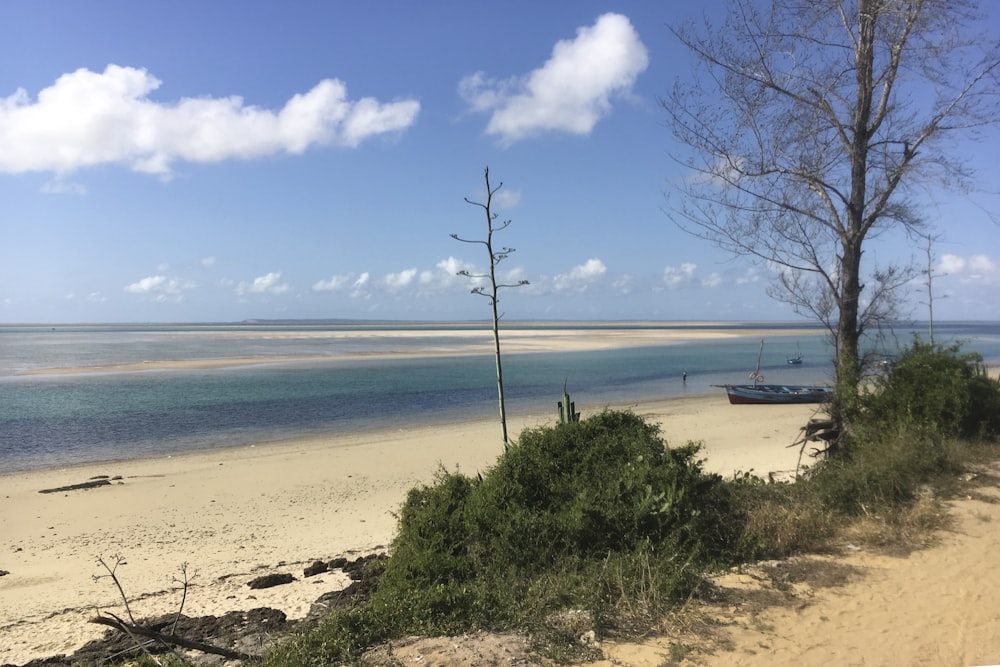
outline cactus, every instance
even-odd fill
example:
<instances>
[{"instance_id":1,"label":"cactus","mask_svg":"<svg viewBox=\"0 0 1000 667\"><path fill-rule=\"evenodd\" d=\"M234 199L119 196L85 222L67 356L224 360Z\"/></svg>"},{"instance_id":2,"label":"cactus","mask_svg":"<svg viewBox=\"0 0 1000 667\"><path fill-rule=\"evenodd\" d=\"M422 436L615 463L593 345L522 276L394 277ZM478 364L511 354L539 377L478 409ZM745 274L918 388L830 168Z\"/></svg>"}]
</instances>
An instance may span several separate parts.
<instances>
[{"instance_id":1,"label":"cactus","mask_svg":"<svg viewBox=\"0 0 1000 667\"><path fill-rule=\"evenodd\" d=\"M575 403L571 402L569 394L568 395L566 384L564 384L563 400L558 403L558 406L561 424L566 424L579 421L581 414L575 411Z\"/></svg>"}]
</instances>

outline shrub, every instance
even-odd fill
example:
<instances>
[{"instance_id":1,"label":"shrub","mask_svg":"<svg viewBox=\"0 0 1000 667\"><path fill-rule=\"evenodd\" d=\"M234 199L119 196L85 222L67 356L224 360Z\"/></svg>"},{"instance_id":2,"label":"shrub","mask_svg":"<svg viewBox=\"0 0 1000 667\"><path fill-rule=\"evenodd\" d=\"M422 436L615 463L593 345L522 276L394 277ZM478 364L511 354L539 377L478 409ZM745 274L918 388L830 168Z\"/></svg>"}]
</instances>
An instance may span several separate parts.
<instances>
[{"instance_id":1,"label":"shrub","mask_svg":"<svg viewBox=\"0 0 1000 667\"><path fill-rule=\"evenodd\" d=\"M921 484L960 470L964 443L943 434L957 429L996 434L997 385L983 374L975 356L959 357L956 350L928 350L919 346L902 357L895 373L865 398L866 408L842 454L822 461L794 483L768 483L747 473L727 482L703 471L697 443L670 449L660 437L658 427L629 412L606 411L582 421L527 430L484 476L471 477L441 470L433 484L411 490L400 512L398 533L375 592L367 603L325 618L316 629L291 638L265 658L265 665L283 666L342 664L356 658L366 647L406 635L458 634L474 628L529 631L536 650L554 660L571 661L580 624L638 632L648 629L673 604L693 593L706 572L718 566L821 549L855 516L863 514L868 529L887 533L882 542L891 544L893 531L913 532L938 520L931 497L918 493Z\"/></svg>"},{"instance_id":2,"label":"shrub","mask_svg":"<svg viewBox=\"0 0 1000 667\"><path fill-rule=\"evenodd\" d=\"M888 373L863 399L864 414L862 421L877 431L887 425L911 425L921 429L933 429L944 435L966 438L994 437L1000 434L1000 383L988 377L980 355L976 353L961 353L959 345L944 347L925 344L917 338L911 346L903 351Z\"/></svg>"},{"instance_id":3,"label":"shrub","mask_svg":"<svg viewBox=\"0 0 1000 667\"><path fill-rule=\"evenodd\" d=\"M812 491L826 508L843 514L854 515L878 510L888 506L908 504L914 500L920 485L944 474L956 473L961 469L960 458L954 447L954 440L942 437L934 428L920 428L903 425L892 431L878 433L873 430L864 430L865 435L856 436L848 454L822 461L813 470L808 481Z\"/></svg>"},{"instance_id":4,"label":"shrub","mask_svg":"<svg viewBox=\"0 0 1000 667\"><path fill-rule=\"evenodd\" d=\"M659 428L628 412L606 411L583 421L523 432L516 446L501 458L473 498L473 538L486 567L512 566L528 574L562 557L589 559L605 557L609 553L627 553L644 544L673 543L674 548L702 552L709 558L719 555L732 536L724 516L728 514L727 494L719 476L704 473L697 457L698 444L669 449L659 436Z\"/></svg>"},{"instance_id":5,"label":"shrub","mask_svg":"<svg viewBox=\"0 0 1000 667\"><path fill-rule=\"evenodd\" d=\"M852 426L849 444L838 456L823 461L812 470L808 483L825 508L851 515L914 502L920 484L959 471L961 458L956 439L990 438L1000 434L1000 384L987 376L980 354L962 354L958 345L943 347L923 344L918 337L911 346L902 352L889 373L878 381L862 398L862 413Z\"/></svg>"},{"instance_id":6,"label":"shrub","mask_svg":"<svg viewBox=\"0 0 1000 667\"><path fill-rule=\"evenodd\" d=\"M686 594L706 564L729 556L740 528L729 521L729 493L719 476L703 473L695 444L669 449L659 436L659 429L629 412L606 411L582 421L523 431L519 439L481 479L441 471L434 485L411 491L400 513L399 530L373 603L395 608L406 631L446 632L477 625L497 628L526 623L566 606L584 606L595 612L621 594L622 582L644 581L656 601ZM657 574L621 573L641 564L657 566Z\"/></svg>"},{"instance_id":7,"label":"shrub","mask_svg":"<svg viewBox=\"0 0 1000 667\"><path fill-rule=\"evenodd\" d=\"M841 524L839 519L824 507L804 478L792 483L769 483L750 474L737 474L732 483L735 507L739 508L740 520L743 530L739 544L739 551L745 561L784 558L796 553L822 551Z\"/></svg>"}]
</instances>

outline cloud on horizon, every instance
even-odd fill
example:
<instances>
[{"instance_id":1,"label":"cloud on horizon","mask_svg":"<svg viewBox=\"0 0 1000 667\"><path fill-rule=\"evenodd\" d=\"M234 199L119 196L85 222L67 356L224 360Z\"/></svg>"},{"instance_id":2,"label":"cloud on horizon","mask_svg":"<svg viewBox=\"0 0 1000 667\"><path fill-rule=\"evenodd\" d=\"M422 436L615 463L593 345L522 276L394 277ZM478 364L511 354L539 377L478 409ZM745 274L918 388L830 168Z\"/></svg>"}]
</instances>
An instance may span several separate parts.
<instances>
[{"instance_id":1,"label":"cloud on horizon","mask_svg":"<svg viewBox=\"0 0 1000 667\"><path fill-rule=\"evenodd\" d=\"M694 283L697 264L690 262L685 262L678 267L668 266L664 269L663 276L663 286L669 289L675 289Z\"/></svg>"},{"instance_id":2,"label":"cloud on horizon","mask_svg":"<svg viewBox=\"0 0 1000 667\"><path fill-rule=\"evenodd\" d=\"M553 288L557 291L574 291L581 292L586 290L588 286L600 280L607 272L607 268L601 260L596 258L591 258L584 263L573 268L568 273L556 275L553 280Z\"/></svg>"},{"instance_id":3,"label":"cloud on horizon","mask_svg":"<svg viewBox=\"0 0 1000 667\"><path fill-rule=\"evenodd\" d=\"M627 96L640 73L648 67L649 59L647 50L627 17L620 14L608 13L599 17L593 26L579 28L575 39L558 41L548 61L541 67L524 76L500 80L491 79L481 71L463 78L459 85L459 94L474 112L491 113L486 129L486 134L498 136L506 145L549 131L557 131L580 135L589 134L599 121L611 112L611 99L615 96Z\"/></svg>"},{"instance_id":4,"label":"cloud on horizon","mask_svg":"<svg viewBox=\"0 0 1000 667\"><path fill-rule=\"evenodd\" d=\"M99 73L83 68L59 77L54 84L40 91L34 102L23 88L0 100L0 173L51 172L61 176L79 169L106 164L124 164L134 171L170 178L174 162L213 163L231 159L246 160L282 153L299 154L314 146L336 146L354 148L367 139L401 131L413 125L421 105L413 99L382 103L372 98L348 99L346 85L337 79L324 79L306 93L295 95L277 112L246 104L241 96L185 98L169 103L155 102L149 96L162 82L145 70L111 64ZM80 193L80 185L47 184L47 191Z\"/></svg>"},{"instance_id":5,"label":"cloud on horizon","mask_svg":"<svg viewBox=\"0 0 1000 667\"><path fill-rule=\"evenodd\" d=\"M992 285L1000 283L1000 264L984 254L973 255L968 258L953 254L943 254L934 275L957 277L961 282L969 284Z\"/></svg>"},{"instance_id":6,"label":"cloud on horizon","mask_svg":"<svg viewBox=\"0 0 1000 667\"><path fill-rule=\"evenodd\" d=\"M560 273L529 275L521 266L510 266L497 273L498 284L517 287L524 279L529 282L517 291L526 298L557 294L573 295L604 291L638 297L684 288L716 291L724 286L737 289L761 279L756 270L730 274L716 272L702 273L694 262L683 262L675 266L666 266L661 274L643 277L627 273L613 275L601 259L593 257ZM368 271L349 271L312 281L306 291L320 297L333 299L345 297L355 301L369 301L376 305L380 299L413 300L437 298L445 294L464 294L475 288L488 286L487 271L452 255L425 269L415 267L375 274ZM216 283L236 296L238 302L246 302L255 297L273 301L279 298L302 299L303 293L280 272L274 271L243 281L225 279ZM179 276L169 276L164 265L156 273L126 286L125 292L142 296L155 303L181 302L195 290L212 288ZM207 257L200 260L200 266L216 264L216 257ZM456 275L461 271L469 271L470 276Z\"/></svg>"},{"instance_id":7,"label":"cloud on horizon","mask_svg":"<svg viewBox=\"0 0 1000 667\"><path fill-rule=\"evenodd\" d=\"M155 275L146 277L125 287L124 291L128 293L146 296L150 298L155 302L178 302L184 300L184 293L196 287L196 283L176 278L172 278L162 275Z\"/></svg>"},{"instance_id":8,"label":"cloud on horizon","mask_svg":"<svg viewBox=\"0 0 1000 667\"><path fill-rule=\"evenodd\" d=\"M235 291L238 296L243 297L253 294L263 294L278 295L288 292L289 288L289 284L281 282L281 272L270 272L270 273L257 277L251 281L242 281L236 285Z\"/></svg>"}]
</instances>

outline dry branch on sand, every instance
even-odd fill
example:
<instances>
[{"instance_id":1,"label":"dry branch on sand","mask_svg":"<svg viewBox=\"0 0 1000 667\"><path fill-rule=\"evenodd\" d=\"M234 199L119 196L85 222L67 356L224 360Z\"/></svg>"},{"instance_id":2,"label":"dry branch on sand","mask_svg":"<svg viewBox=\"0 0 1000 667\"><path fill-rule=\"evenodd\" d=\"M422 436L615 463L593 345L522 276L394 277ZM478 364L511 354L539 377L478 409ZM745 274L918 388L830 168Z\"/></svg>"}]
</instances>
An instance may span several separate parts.
<instances>
[{"instance_id":1,"label":"dry branch on sand","mask_svg":"<svg viewBox=\"0 0 1000 667\"><path fill-rule=\"evenodd\" d=\"M189 582L186 563L181 566L182 578L178 582L182 584L182 598L169 632L165 633L139 623L135 619L132 613L128 598L117 576L117 568L127 563L121 555L115 555L113 565L101 558L97 562L107 571L106 575L95 576L95 580L106 577L111 578L118 590L126 610L128 621L112 613L99 611L89 622L110 627L130 637L138 651L146 653L152 657L148 642L143 642L141 638L152 640L171 651L176 647L218 655L230 659L245 661L254 660L256 656L175 635L174 631L186 601Z\"/></svg>"}]
</instances>

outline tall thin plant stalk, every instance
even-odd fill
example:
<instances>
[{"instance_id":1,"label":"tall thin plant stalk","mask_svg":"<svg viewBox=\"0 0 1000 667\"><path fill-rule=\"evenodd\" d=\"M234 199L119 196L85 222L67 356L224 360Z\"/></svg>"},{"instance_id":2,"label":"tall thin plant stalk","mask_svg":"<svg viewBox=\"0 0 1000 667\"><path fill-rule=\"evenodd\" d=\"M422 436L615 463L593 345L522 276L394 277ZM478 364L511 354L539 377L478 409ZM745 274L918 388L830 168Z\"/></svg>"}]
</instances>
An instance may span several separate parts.
<instances>
[{"instance_id":1,"label":"tall thin plant stalk","mask_svg":"<svg viewBox=\"0 0 1000 667\"><path fill-rule=\"evenodd\" d=\"M507 220L497 224L498 214L492 210L493 197L503 186L502 182L493 189L490 183L488 166L484 172L486 188L486 202L478 202L465 198L465 201L484 210L487 223L487 234L485 240L464 239L457 234L451 234L452 238L461 242L485 245L489 260L489 271L485 274L474 274L464 269L456 274L477 280L488 279L489 285L476 285L470 292L488 297L490 302L496 366L499 410L503 442L505 453L509 448L509 440L506 415L499 329L500 313L498 307L500 288L515 287L530 284L526 279L512 284L503 284L497 282L496 266L513 252L514 248L504 247L495 251L493 244L493 235L509 226L511 221Z\"/></svg>"}]
</instances>

